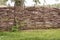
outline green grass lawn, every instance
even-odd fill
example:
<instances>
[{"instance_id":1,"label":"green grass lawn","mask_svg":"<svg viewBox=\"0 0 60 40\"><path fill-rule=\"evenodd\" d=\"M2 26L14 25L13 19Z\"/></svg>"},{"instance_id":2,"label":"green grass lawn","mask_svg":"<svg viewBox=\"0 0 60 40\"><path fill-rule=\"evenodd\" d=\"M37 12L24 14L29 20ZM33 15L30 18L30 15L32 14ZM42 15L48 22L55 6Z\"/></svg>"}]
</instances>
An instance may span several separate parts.
<instances>
[{"instance_id":1,"label":"green grass lawn","mask_svg":"<svg viewBox=\"0 0 60 40\"><path fill-rule=\"evenodd\" d=\"M0 40L60 40L60 29L48 29L46 30L42 29L40 30L28 30L17 32L0 32Z\"/></svg>"}]
</instances>

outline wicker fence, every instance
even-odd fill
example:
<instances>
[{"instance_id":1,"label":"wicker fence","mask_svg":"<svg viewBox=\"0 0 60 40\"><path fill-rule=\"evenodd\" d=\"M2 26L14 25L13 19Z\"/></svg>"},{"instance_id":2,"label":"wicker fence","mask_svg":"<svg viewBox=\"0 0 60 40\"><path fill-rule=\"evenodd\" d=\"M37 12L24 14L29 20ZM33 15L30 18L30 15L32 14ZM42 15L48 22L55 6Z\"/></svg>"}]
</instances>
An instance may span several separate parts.
<instances>
[{"instance_id":1,"label":"wicker fence","mask_svg":"<svg viewBox=\"0 0 60 40\"><path fill-rule=\"evenodd\" d=\"M25 10L23 10L22 12L16 12L16 11L14 11L15 9L11 7L9 8L7 7L0 8L0 30L5 30L6 31L8 30L8 31L11 30L11 28L14 26L14 24L16 24L20 30L28 30L28 29L40 29L43 28L43 29L46 29L46 28L60 28L60 9L57 9L57 8L47 8L47 7L45 7L43 8L43 7L39 7L37 8L37 7L35 8L34 7L25 8ZM16 20L14 21L14 20ZM17 21L15 22L15 21Z\"/></svg>"}]
</instances>

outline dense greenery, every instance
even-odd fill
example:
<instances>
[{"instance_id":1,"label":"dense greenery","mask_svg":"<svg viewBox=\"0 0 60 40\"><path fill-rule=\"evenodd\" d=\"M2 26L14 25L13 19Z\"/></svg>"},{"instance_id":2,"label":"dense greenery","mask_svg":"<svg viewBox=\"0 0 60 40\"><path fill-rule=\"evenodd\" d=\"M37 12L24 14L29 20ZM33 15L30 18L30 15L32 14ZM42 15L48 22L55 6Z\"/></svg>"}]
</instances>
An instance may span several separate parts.
<instances>
[{"instance_id":1,"label":"dense greenery","mask_svg":"<svg viewBox=\"0 0 60 40\"><path fill-rule=\"evenodd\" d=\"M46 29L48 30L43 29L41 30L30 30L17 32L0 32L0 40L60 40L60 29Z\"/></svg>"}]
</instances>

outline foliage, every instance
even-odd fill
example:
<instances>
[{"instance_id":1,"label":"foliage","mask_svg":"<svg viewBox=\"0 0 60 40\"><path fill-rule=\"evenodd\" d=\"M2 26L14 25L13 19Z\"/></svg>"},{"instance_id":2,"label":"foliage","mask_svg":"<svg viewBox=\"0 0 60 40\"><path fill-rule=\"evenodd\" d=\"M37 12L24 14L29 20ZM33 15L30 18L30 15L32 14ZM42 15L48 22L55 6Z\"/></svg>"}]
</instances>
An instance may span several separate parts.
<instances>
[{"instance_id":1,"label":"foliage","mask_svg":"<svg viewBox=\"0 0 60 40\"><path fill-rule=\"evenodd\" d=\"M38 0L33 0L36 4L39 3L41 2Z\"/></svg>"},{"instance_id":2,"label":"foliage","mask_svg":"<svg viewBox=\"0 0 60 40\"><path fill-rule=\"evenodd\" d=\"M15 24L12 28L12 32L16 32L20 30L18 29L19 27L18 22L19 22L15 16Z\"/></svg>"},{"instance_id":3,"label":"foliage","mask_svg":"<svg viewBox=\"0 0 60 40\"><path fill-rule=\"evenodd\" d=\"M0 5L5 5L5 3L7 0L6 1L4 0L0 0Z\"/></svg>"},{"instance_id":4,"label":"foliage","mask_svg":"<svg viewBox=\"0 0 60 40\"><path fill-rule=\"evenodd\" d=\"M60 8L60 2L59 4L55 4L51 5L53 7Z\"/></svg>"},{"instance_id":5,"label":"foliage","mask_svg":"<svg viewBox=\"0 0 60 40\"><path fill-rule=\"evenodd\" d=\"M49 6L55 8L60 8L60 3L56 4L50 5L46 5L48 8Z\"/></svg>"},{"instance_id":6,"label":"foliage","mask_svg":"<svg viewBox=\"0 0 60 40\"><path fill-rule=\"evenodd\" d=\"M18 24L17 26L13 26L12 28L12 32L17 32L18 30Z\"/></svg>"}]
</instances>

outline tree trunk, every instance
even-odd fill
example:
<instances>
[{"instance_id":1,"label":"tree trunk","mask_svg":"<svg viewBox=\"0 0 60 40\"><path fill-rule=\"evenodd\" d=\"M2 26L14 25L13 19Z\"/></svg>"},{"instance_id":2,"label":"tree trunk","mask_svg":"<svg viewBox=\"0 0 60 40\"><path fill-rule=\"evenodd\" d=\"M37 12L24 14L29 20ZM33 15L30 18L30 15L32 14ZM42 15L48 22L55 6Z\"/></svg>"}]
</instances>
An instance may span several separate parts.
<instances>
[{"instance_id":1,"label":"tree trunk","mask_svg":"<svg viewBox=\"0 0 60 40\"><path fill-rule=\"evenodd\" d=\"M15 2L15 6L14 6L16 11L19 11L17 12L24 10L24 0L16 0Z\"/></svg>"},{"instance_id":2,"label":"tree trunk","mask_svg":"<svg viewBox=\"0 0 60 40\"><path fill-rule=\"evenodd\" d=\"M18 23L17 22L18 21L17 18L16 19L17 15L16 17L17 14L17 13L21 13L24 9L24 1L26 0L15 0L14 11L14 17L15 15L14 19L14 23L15 27ZM17 21L16 21L16 20L17 20Z\"/></svg>"}]
</instances>

